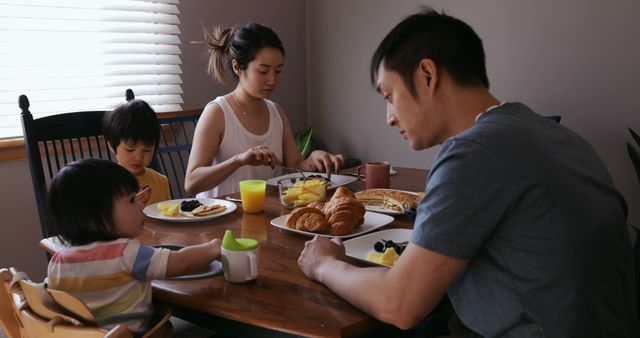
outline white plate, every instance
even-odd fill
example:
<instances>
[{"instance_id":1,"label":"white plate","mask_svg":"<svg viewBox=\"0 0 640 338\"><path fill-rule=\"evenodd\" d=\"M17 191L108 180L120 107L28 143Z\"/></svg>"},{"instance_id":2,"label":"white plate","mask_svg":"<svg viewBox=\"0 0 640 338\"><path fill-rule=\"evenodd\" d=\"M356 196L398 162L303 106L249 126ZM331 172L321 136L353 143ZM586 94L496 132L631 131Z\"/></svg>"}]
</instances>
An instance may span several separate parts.
<instances>
[{"instance_id":1,"label":"white plate","mask_svg":"<svg viewBox=\"0 0 640 338\"><path fill-rule=\"evenodd\" d=\"M286 226L286 219L288 215L281 216L272 220L271 224L282 229L304 235L312 237L316 235L327 237L348 238L364 234L389 224L395 219L391 216L367 211L364 216L364 223L356 228L354 232L348 235L340 236L335 236L324 234L319 234L290 228Z\"/></svg>"},{"instance_id":2,"label":"white plate","mask_svg":"<svg viewBox=\"0 0 640 338\"><path fill-rule=\"evenodd\" d=\"M228 208L220 213L210 215L193 217L193 218L181 215L173 216L166 216L162 215L160 210L155 206L160 203L175 203L179 204L185 200L193 200L197 198L188 198L190 199L179 199L164 201L152 204L144 208L143 212L149 217L160 220L172 222L198 222L215 218L228 214L234 211L238 206L234 203L226 200L205 198L198 198L196 199L204 205L211 205L216 204L225 206Z\"/></svg>"},{"instance_id":3,"label":"white plate","mask_svg":"<svg viewBox=\"0 0 640 338\"><path fill-rule=\"evenodd\" d=\"M405 213L396 210L388 209L384 207L381 205L364 205L366 210L369 211L388 214L389 215L401 215ZM415 195L418 195L418 193L410 191L391 189L387 189L385 190L395 191L399 191Z\"/></svg>"},{"instance_id":4,"label":"white plate","mask_svg":"<svg viewBox=\"0 0 640 338\"><path fill-rule=\"evenodd\" d=\"M367 260L367 255L372 252L376 252L373 247L374 243L382 239L389 240L396 242L402 242L411 240L412 230L410 229L389 229L371 233L355 238L344 241L343 244L346 250L346 254L349 256L368 263L383 266L389 266L387 265L378 263Z\"/></svg>"},{"instance_id":5,"label":"white plate","mask_svg":"<svg viewBox=\"0 0 640 338\"><path fill-rule=\"evenodd\" d=\"M331 183L327 187L328 190L335 189L340 186L346 185L357 180L357 178L352 176L343 175L335 174L331 174ZM291 178L299 178L302 176L298 173L293 173L284 175L272 178L266 181L267 185L277 186L277 182L282 179ZM326 173L310 172L303 172L305 176L310 177L308 176L317 175L324 177L327 177Z\"/></svg>"}]
</instances>

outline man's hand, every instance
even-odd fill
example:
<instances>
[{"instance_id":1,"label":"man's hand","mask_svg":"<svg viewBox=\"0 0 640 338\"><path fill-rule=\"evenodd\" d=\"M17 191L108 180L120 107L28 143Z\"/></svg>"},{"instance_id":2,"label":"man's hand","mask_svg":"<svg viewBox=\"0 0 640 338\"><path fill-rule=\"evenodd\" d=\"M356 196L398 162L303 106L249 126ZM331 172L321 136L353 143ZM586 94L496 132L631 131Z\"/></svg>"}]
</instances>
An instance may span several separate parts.
<instances>
[{"instance_id":1,"label":"man's hand","mask_svg":"<svg viewBox=\"0 0 640 338\"><path fill-rule=\"evenodd\" d=\"M330 240L327 237L316 236L311 240L306 242L303 250L298 260L298 264L305 275L312 280L321 282L320 277L320 271L322 270L323 264L327 264L335 260L339 260L345 257L345 249L340 238L334 238Z\"/></svg>"}]
</instances>

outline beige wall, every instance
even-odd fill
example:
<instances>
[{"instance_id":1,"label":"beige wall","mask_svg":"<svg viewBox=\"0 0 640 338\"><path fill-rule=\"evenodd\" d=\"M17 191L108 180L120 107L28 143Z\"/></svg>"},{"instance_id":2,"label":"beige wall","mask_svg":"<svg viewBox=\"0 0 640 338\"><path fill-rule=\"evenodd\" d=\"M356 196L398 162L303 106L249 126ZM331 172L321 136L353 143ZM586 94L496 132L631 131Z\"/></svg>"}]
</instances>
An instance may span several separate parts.
<instances>
[{"instance_id":1,"label":"beige wall","mask_svg":"<svg viewBox=\"0 0 640 338\"><path fill-rule=\"evenodd\" d=\"M15 161L0 161L0 209L1 220L0 227L0 267L8 267L13 266L26 272L33 280L41 280L46 274L46 255L38 246L41 235L40 227L28 165L23 159Z\"/></svg>"},{"instance_id":2,"label":"beige wall","mask_svg":"<svg viewBox=\"0 0 640 338\"><path fill-rule=\"evenodd\" d=\"M563 123L589 140L608 166L616 184L630 203L630 222L640 223L640 189L624 149L627 125L640 131L640 88L636 81L640 76L640 46L637 42L640 28L635 17L640 11L640 2L634 0L594 1L567 0L563 1L494 0L474 1L452 0L445 1L375 0L238 0L234 1L208 0L183 0L180 6L182 23L184 108L201 107L214 97L228 92L232 87L218 85L206 77L202 45L193 45L188 42L201 40L200 23L207 25L241 23L251 20L258 21L274 28L283 41L287 53L285 75L273 98L285 107L296 131L308 124L314 127L314 133L333 150L364 159L386 159L399 166L428 167L437 149L418 152L412 151L396 131L384 125L384 102L371 88L368 77L368 62L379 41L399 20L422 4L428 3L470 23L484 40L489 75L494 93L501 99L524 102L542 114L562 114ZM37 244L40 234L28 168L24 160L0 162L0 213L4 216L0 230L0 266L14 265L26 271L35 279L42 279L46 272L45 259Z\"/></svg>"},{"instance_id":3,"label":"beige wall","mask_svg":"<svg viewBox=\"0 0 640 338\"><path fill-rule=\"evenodd\" d=\"M306 2L298 0L244 0L240 1L218 0L183 0L180 5L183 74L184 108L201 108L217 96L225 94L235 88L235 83L222 86L207 76L206 46L202 44L191 44L190 41L203 41L201 23L210 29L214 25L226 26L254 21L270 27L278 34L284 46L286 55L284 73L280 84L271 98L282 105L289 117L294 131L301 129L307 125L306 59Z\"/></svg>"}]
</instances>

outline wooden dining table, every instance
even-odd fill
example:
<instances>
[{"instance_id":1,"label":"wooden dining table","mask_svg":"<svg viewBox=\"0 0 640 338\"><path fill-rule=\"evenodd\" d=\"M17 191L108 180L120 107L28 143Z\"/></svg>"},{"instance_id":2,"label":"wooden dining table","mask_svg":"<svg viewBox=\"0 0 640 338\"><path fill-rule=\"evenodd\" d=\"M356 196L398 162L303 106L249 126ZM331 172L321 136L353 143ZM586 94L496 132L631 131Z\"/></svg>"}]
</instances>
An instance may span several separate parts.
<instances>
[{"instance_id":1,"label":"wooden dining table","mask_svg":"<svg viewBox=\"0 0 640 338\"><path fill-rule=\"evenodd\" d=\"M242 284L227 282L223 275L191 280L153 280L153 298L171 306L177 316L221 332L223 336L246 337L302 336L307 337L355 337L372 335L384 328L384 324L356 308L323 285L308 279L299 268L297 262L305 243L312 238L275 227L269 223L273 219L291 212L281 206L276 187L267 186L264 211L259 213L244 213L239 202L236 211L220 217L200 222L186 223L169 222L150 218L146 219L143 233L138 239L147 245L179 245L183 246L203 243L215 238L222 238L225 230L231 230L236 237L256 238L260 245L259 277L254 281ZM397 174L391 177L391 188L410 191L423 191L428 170L396 167ZM380 229L399 228L412 228L413 222L408 215L397 215L392 223ZM353 191L364 190L364 182L356 181L346 185ZM370 265L348 257L351 263L362 267ZM355 170L345 170L343 174L354 174ZM228 196L239 198L239 192Z\"/></svg>"}]
</instances>

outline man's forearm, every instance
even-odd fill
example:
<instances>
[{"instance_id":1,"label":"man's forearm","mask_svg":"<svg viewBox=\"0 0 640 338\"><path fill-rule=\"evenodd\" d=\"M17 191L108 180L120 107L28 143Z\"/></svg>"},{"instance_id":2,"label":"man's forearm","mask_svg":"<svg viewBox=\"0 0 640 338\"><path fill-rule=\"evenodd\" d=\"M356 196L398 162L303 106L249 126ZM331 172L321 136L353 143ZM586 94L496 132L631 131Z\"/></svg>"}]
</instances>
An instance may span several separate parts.
<instances>
[{"instance_id":1,"label":"man's forearm","mask_svg":"<svg viewBox=\"0 0 640 338\"><path fill-rule=\"evenodd\" d=\"M388 268L378 267L359 268L337 259L324 263L317 276L318 281L325 285L334 292L358 308L382 321L390 322L387 312L393 312L394 304L392 299L394 290L387 282L387 278Z\"/></svg>"}]
</instances>

